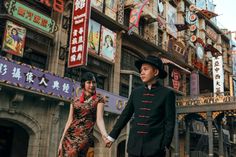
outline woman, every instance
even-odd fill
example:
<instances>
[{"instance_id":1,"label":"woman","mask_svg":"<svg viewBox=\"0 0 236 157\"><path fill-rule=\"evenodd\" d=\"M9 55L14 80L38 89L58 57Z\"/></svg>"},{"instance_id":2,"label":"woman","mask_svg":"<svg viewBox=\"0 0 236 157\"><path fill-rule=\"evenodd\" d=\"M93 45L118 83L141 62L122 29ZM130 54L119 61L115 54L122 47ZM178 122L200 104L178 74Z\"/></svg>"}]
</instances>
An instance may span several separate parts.
<instances>
[{"instance_id":1,"label":"woman","mask_svg":"<svg viewBox=\"0 0 236 157\"><path fill-rule=\"evenodd\" d=\"M106 35L104 41L105 39L103 50L103 54L104 56L110 58L108 59L114 60L114 56L115 50L113 46L113 40L111 36L110 35Z\"/></svg>"},{"instance_id":2,"label":"woman","mask_svg":"<svg viewBox=\"0 0 236 157\"><path fill-rule=\"evenodd\" d=\"M106 139L107 135L104 122L103 115L104 108L105 98L96 93L96 82L95 78L93 74L88 72L82 76L81 81L82 92L80 97L76 97L70 107L70 111L68 119L59 146L58 152L60 157L84 157L90 145L88 144L92 143L93 132L93 128L96 122L104 140Z\"/></svg>"}]
</instances>

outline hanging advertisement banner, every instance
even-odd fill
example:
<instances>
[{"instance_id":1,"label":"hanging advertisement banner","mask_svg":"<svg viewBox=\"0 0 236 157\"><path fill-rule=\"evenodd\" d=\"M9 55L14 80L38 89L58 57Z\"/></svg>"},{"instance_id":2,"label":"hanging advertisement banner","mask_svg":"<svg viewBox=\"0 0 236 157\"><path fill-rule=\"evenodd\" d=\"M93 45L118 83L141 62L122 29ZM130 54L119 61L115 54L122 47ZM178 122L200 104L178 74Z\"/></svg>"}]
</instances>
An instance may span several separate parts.
<instances>
[{"instance_id":1,"label":"hanging advertisement banner","mask_svg":"<svg viewBox=\"0 0 236 157\"><path fill-rule=\"evenodd\" d=\"M89 28L88 43L88 47L89 51L94 53L98 54L99 50L100 33L101 29L101 25L93 20L91 18L89 24L90 25Z\"/></svg>"},{"instance_id":2,"label":"hanging advertisement banner","mask_svg":"<svg viewBox=\"0 0 236 157\"><path fill-rule=\"evenodd\" d=\"M17 25L10 21L7 21L6 24L4 35L3 41L2 50L11 54L19 56L23 56L25 41L26 33L26 29L23 27Z\"/></svg>"},{"instance_id":3,"label":"hanging advertisement banner","mask_svg":"<svg viewBox=\"0 0 236 157\"><path fill-rule=\"evenodd\" d=\"M144 6L150 1L148 0L144 0L143 2L135 3L135 5L133 9L132 9L130 13L129 28L128 34L130 34L135 30L133 29L138 28L139 24L140 17L142 13Z\"/></svg>"},{"instance_id":4,"label":"hanging advertisement banner","mask_svg":"<svg viewBox=\"0 0 236 157\"><path fill-rule=\"evenodd\" d=\"M184 90L181 89L182 85L182 81L181 74L179 70L175 68L173 68L171 72L171 79L172 85L171 85L175 90L183 92L182 91Z\"/></svg>"},{"instance_id":5,"label":"hanging advertisement banner","mask_svg":"<svg viewBox=\"0 0 236 157\"><path fill-rule=\"evenodd\" d=\"M223 64L223 60L222 56L217 56L219 57L212 57L213 74L213 79L214 85L213 83L214 92L216 95L223 94L224 90L224 79Z\"/></svg>"},{"instance_id":6,"label":"hanging advertisement banner","mask_svg":"<svg viewBox=\"0 0 236 157\"><path fill-rule=\"evenodd\" d=\"M199 95L199 73L197 71L193 71L190 76L190 94L191 96L195 96Z\"/></svg>"},{"instance_id":7,"label":"hanging advertisement banner","mask_svg":"<svg viewBox=\"0 0 236 157\"><path fill-rule=\"evenodd\" d=\"M29 7L14 0L12 0L10 1L5 3L5 6L7 10L8 14L9 14L22 21L41 30L45 31L49 33L54 33L57 29L55 22L55 21L48 17L30 8Z\"/></svg>"},{"instance_id":8,"label":"hanging advertisement banner","mask_svg":"<svg viewBox=\"0 0 236 157\"><path fill-rule=\"evenodd\" d=\"M101 42L100 49L100 55L109 60L114 62L116 49L116 33L108 29L103 26L101 32L101 40L100 44Z\"/></svg>"},{"instance_id":9,"label":"hanging advertisement banner","mask_svg":"<svg viewBox=\"0 0 236 157\"><path fill-rule=\"evenodd\" d=\"M105 0L105 5L106 3L105 7L106 5L105 10L105 14L110 17L114 20L116 20L117 13L116 15L117 11L117 0Z\"/></svg>"},{"instance_id":10,"label":"hanging advertisement banner","mask_svg":"<svg viewBox=\"0 0 236 157\"><path fill-rule=\"evenodd\" d=\"M168 11L166 15L168 16L166 16L167 26L167 33L171 35L175 38L177 38L177 29L175 25L177 22L177 12L176 8L171 5L168 3L167 4Z\"/></svg>"},{"instance_id":11,"label":"hanging advertisement banner","mask_svg":"<svg viewBox=\"0 0 236 157\"><path fill-rule=\"evenodd\" d=\"M91 10L90 3L92 1L88 0L74 0L73 7L72 23L71 25L70 44L68 60L68 68L80 66L87 65L87 54L88 56L87 48L88 34L88 30L90 15L90 8Z\"/></svg>"},{"instance_id":12,"label":"hanging advertisement banner","mask_svg":"<svg viewBox=\"0 0 236 157\"><path fill-rule=\"evenodd\" d=\"M103 8L104 4L103 6L104 0L92 0L91 2L91 6L96 9L100 11L101 13L103 10Z\"/></svg>"}]
</instances>

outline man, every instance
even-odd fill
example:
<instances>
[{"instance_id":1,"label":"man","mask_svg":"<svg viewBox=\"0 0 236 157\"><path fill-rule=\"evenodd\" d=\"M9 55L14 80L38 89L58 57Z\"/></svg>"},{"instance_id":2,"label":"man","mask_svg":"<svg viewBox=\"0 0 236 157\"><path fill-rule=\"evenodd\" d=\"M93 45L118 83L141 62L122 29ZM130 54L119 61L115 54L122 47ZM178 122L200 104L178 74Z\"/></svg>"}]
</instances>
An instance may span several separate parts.
<instances>
[{"instance_id":1,"label":"man","mask_svg":"<svg viewBox=\"0 0 236 157\"><path fill-rule=\"evenodd\" d=\"M109 135L105 143L107 147L110 147L114 141L119 135L121 131L133 115L134 114L133 124L130 130L128 142L127 151L130 157L164 157L166 149L170 147L173 136L175 124L175 116L176 112L175 101L175 96L174 92L167 88L162 86L158 81L158 79L164 79L167 75L162 62L161 59L155 56L147 56L145 59L139 60L135 62L135 66L140 70L140 77L144 85L132 91L126 107L124 109Z\"/></svg>"}]
</instances>

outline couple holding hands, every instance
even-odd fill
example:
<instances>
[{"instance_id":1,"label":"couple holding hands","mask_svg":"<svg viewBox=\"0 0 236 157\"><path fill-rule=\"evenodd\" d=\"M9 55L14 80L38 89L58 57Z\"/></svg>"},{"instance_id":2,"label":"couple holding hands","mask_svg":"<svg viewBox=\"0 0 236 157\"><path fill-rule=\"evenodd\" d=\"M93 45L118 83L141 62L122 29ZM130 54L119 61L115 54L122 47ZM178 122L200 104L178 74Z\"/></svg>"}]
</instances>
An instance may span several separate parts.
<instances>
[{"instance_id":1,"label":"couple holding hands","mask_svg":"<svg viewBox=\"0 0 236 157\"><path fill-rule=\"evenodd\" d=\"M167 75L162 60L158 57L149 55L144 59L136 60L135 65L140 73L140 77L144 85L133 90L129 98L127 105L120 115L111 132L108 135L105 126L103 117L104 105L106 102L106 98L96 93L96 79L92 73L88 72L83 75L81 79L81 83L82 93L80 97L76 97L71 104L69 116L58 149L59 157L85 157L88 149L93 139L93 128L96 122L106 146L106 147L110 148L119 135L121 131L132 117L133 115L133 120L129 135L127 150L129 157L165 157L166 151L170 146L173 136L175 124L176 111L175 102L175 95L173 91L161 85L158 81L158 79L164 79Z\"/></svg>"}]
</instances>

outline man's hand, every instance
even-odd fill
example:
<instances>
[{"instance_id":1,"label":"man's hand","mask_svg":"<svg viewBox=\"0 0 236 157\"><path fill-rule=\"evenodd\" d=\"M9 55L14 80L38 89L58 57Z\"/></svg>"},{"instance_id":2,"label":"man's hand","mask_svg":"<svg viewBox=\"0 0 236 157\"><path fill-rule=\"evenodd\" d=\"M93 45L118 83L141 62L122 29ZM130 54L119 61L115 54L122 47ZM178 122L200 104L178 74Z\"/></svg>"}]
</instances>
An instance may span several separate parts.
<instances>
[{"instance_id":1,"label":"man's hand","mask_svg":"<svg viewBox=\"0 0 236 157\"><path fill-rule=\"evenodd\" d=\"M110 148L112 146L113 142L109 140L108 140L107 136L102 136L103 138L104 144L105 142L105 147Z\"/></svg>"}]
</instances>

